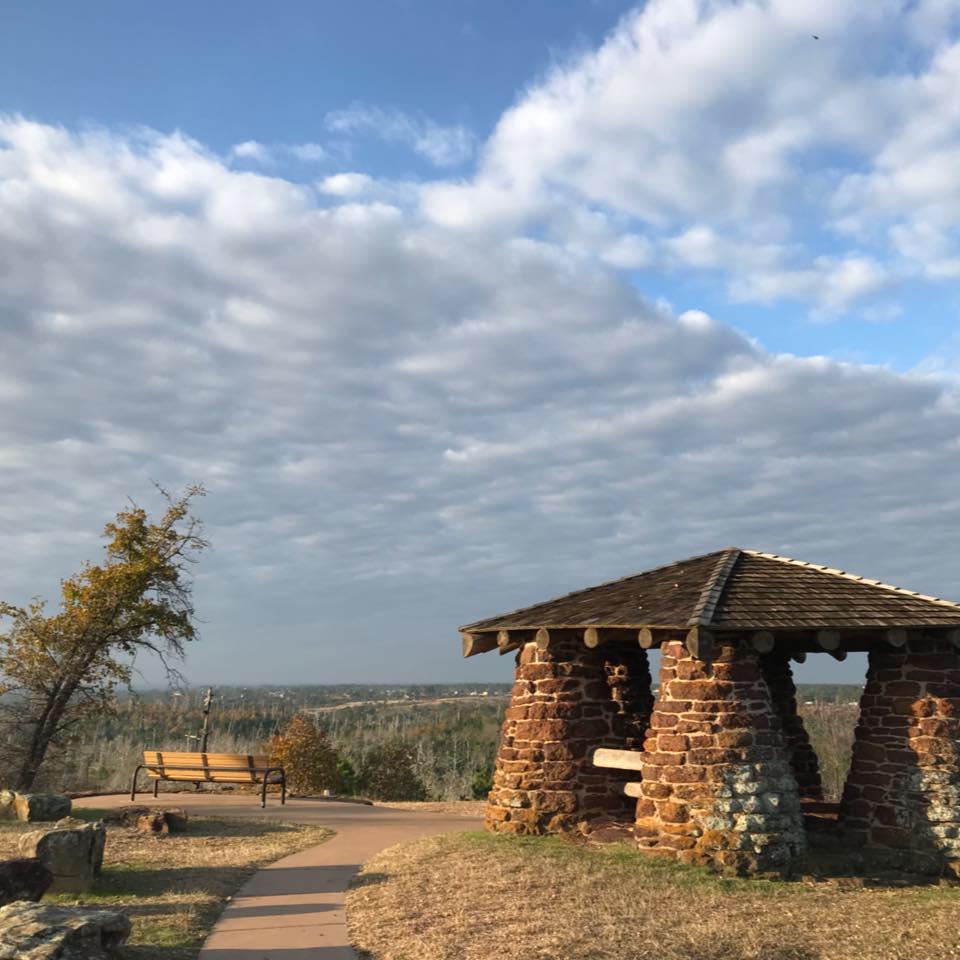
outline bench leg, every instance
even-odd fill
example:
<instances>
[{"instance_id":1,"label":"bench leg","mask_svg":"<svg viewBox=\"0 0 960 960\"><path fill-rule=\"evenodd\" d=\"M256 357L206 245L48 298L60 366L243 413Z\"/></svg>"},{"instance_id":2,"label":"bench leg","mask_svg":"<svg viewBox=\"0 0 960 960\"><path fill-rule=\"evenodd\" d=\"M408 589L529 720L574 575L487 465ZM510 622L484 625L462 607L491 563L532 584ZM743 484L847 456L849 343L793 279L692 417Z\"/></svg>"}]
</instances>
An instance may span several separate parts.
<instances>
[{"instance_id":1,"label":"bench leg","mask_svg":"<svg viewBox=\"0 0 960 960\"><path fill-rule=\"evenodd\" d=\"M261 808L265 808L266 804L266 800L267 786L268 776L264 775L262 786L261 795Z\"/></svg>"},{"instance_id":2,"label":"bench leg","mask_svg":"<svg viewBox=\"0 0 960 960\"><path fill-rule=\"evenodd\" d=\"M159 778L155 780L153 793L155 800L158 796L159 782Z\"/></svg>"},{"instance_id":3,"label":"bench leg","mask_svg":"<svg viewBox=\"0 0 960 960\"><path fill-rule=\"evenodd\" d=\"M131 792L130 797L131 801L135 800L136 795L136 791L137 779L139 773L143 768L143 764L137 766L132 779L131 786Z\"/></svg>"},{"instance_id":4,"label":"bench leg","mask_svg":"<svg viewBox=\"0 0 960 960\"><path fill-rule=\"evenodd\" d=\"M285 806L286 796L286 785L285 774L281 772L281 804Z\"/></svg>"}]
</instances>

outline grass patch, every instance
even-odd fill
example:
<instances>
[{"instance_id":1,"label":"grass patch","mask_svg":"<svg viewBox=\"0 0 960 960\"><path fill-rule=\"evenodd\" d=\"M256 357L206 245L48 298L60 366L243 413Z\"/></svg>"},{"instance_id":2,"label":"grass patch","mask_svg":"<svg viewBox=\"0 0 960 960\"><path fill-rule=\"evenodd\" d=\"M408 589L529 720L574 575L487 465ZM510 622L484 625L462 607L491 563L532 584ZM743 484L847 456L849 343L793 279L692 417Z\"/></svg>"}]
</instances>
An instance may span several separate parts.
<instances>
[{"instance_id":1,"label":"grass patch","mask_svg":"<svg viewBox=\"0 0 960 960\"><path fill-rule=\"evenodd\" d=\"M255 870L285 855L317 844L333 834L325 828L259 820L190 818L186 832L164 836L144 834L127 827L108 827L103 872L91 891L83 894L52 895L44 899L60 903L123 908L134 924L125 955L132 960L193 960L228 899ZM0 860L16 856L19 834L37 828L38 824L4 823L0 832ZM101 811L79 808L73 816L92 821Z\"/></svg>"},{"instance_id":2,"label":"grass patch","mask_svg":"<svg viewBox=\"0 0 960 960\"><path fill-rule=\"evenodd\" d=\"M367 864L348 896L348 925L356 947L375 960L597 960L936 960L960 957L960 889L952 887L866 887L841 879L816 883L721 878L705 870L647 857L626 844L597 848L574 845L555 838L523 838L467 833L425 839L387 849Z\"/></svg>"}]
</instances>

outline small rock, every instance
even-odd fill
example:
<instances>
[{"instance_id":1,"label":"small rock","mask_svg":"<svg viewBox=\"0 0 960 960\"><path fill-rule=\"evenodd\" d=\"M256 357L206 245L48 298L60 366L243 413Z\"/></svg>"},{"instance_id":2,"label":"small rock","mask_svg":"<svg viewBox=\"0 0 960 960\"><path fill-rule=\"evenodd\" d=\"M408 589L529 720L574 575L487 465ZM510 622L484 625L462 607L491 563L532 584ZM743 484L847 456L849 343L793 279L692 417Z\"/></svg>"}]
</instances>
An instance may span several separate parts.
<instances>
[{"instance_id":1,"label":"small rock","mask_svg":"<svg viewBox=\"0 0 960 960\"><path fill-rule=\"evenodd\" d=\"M3 789L0 793L0 821L9 821L17 819L15 804L16 794L12 791Z\"/></svg>"},{"instance_id":2,"label":"small rock","mask_svg":"<svg viewBox=\"0 0 960 960\"><path fill-rule=\"evenodd\" d=\"M72 807L72 801L66 796L54 794L26 794L16 793L14 803L17 819L26 822L54 822L70 815Z\"/></svg>"},{"instance_id":3,"label":"small rock","mask_svg":"<svg viewBox=\"0 0 960 960\"><path fill-rule=\"evenodd\" d=\"M21 901L0 907L0 960L120 960L123 945L130 933L131 925L129 918L123 912L30 903Z\"/></svg>"},{"instance_id":4,"label":"small rock","mask_svg":"<svg viewBox=\"0 0 960 960\"><path fill-rule=\"evenodd\" d=\"M5 905L19 900L39 901L53 883L53 874L38 858L19 858L0 863L0 904Z\"/></svg>"},{"instance_id":5,"label":"small rock","mask_svg":"<svg viewBox=\"0 0 960 960\"><path fill-rule=\"evenodd\" d=\"M88 890L101 871L106 835L106 830L101 821L74 826L56 827L49 830L33 831L22 836L19 842L19 849L22 854L37 858L49 868L54 877L50 892L80 892Z\"/></svg>"}]
</instances>

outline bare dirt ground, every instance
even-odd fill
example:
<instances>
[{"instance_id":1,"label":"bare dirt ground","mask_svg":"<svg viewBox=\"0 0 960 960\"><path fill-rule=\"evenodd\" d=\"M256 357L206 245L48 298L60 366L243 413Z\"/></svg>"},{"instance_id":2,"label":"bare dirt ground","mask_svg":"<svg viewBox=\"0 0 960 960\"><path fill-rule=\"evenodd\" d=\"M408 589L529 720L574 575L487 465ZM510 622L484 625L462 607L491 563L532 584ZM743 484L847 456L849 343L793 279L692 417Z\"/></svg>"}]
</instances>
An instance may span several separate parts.
<instances>
[{"instance_id":1,"label":"bare dirt ground","mask_svg":"<svg viewBox=\"0 0 960 960\"><path fill-rule=\"evenodd\" d=\"M645 960L955 960L960 957L960 888L938 886L872 887L850 879L808 883L723 879L703 871L645 857L625 846L595 849L543 838L519 839L473 833L430 838L390 848L367 863L348 896L348 923L353 943L371 960Z\"/></svg>"}]
</instances>

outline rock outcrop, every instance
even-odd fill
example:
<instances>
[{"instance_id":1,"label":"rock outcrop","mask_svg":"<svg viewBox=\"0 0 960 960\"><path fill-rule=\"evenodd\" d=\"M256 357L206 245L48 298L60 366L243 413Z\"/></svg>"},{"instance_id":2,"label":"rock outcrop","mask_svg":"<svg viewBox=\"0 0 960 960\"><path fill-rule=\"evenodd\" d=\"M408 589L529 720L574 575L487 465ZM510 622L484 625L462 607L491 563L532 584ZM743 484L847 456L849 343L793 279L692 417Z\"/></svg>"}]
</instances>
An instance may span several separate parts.
<instances>
[{"instance_id":1,"label":"rock outcrop","mask_svg":"<svg viewBox=\"0 0 960 960\"><path fill-rule=\"evenodd\" d=\"M19 900L39 901L53 883L52 871L37 858L19 858L0 863L0 905L5 905Z\"/></svg>"},{"instance_id":2,"label":"rock outcrop","mask_svg":"<svg viewBox=\"0 0 960 960\"><path fill-rule=\"evenodd\" d=\"M90 823L68 820L60 823L51 829L32 831L21 837L18 847L22 855L39 859L53 874L52 892L80 892L88 890L101 871L106 835L106 830L101 822Z\"/></svg>"},{"instance_id":3,"label":"rock outcrop","mask_svg":"<svg viewBox=\"0 0 960 960\"><path fill-rule=\"evenodd\" d=\"M21 901L0 907L0 960L120 960L122 947L131 930L130 919L121 912L33 903Z\"/></svg>"}]
</instances>

